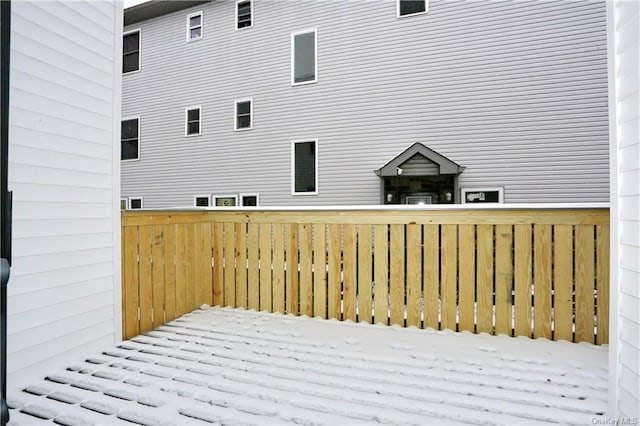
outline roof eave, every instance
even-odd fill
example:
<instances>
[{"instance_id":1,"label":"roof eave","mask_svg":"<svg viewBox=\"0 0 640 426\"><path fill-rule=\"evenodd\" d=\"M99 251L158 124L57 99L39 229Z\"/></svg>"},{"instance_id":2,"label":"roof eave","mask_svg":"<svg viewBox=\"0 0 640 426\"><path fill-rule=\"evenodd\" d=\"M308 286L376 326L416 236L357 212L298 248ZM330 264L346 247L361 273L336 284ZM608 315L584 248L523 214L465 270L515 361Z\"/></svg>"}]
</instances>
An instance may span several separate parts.
<instances>
[{"instance_id":1,"label":"roof eave","mask_svg":"<svg viewBox=\"0 0 640 426\"><path fill-rule=\"evenodd\" d=\"M127 26L178 11L209 2L212 0L188 0L180 1L158 0L153 0L124 9L124 26Z\"/></svg>"}]
</instances>

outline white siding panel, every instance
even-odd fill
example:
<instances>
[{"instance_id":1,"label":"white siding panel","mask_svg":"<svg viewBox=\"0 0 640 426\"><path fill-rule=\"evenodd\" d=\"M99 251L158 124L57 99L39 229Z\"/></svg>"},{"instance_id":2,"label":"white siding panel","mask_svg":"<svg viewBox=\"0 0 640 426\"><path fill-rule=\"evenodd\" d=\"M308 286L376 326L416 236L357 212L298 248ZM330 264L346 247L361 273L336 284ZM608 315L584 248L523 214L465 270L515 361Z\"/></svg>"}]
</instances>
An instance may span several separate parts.
<instances>
[{"instance_id":1,"label":"white siding panel","mask_svg":"<svg viewBox=\"0 0 640 426\"><path fill-rule=\"evenodd\" d=\"M85 172L73 170L68 171L57 167L45 167L41 166L17 163L12 169L12 174L16 182L27 183L37 183L47 185L53 183L60 185L71 186L81 185L88 188L95 188L100 189L111 188L110 175L106 174L93 173L89 171ZM20 195L16 194L17 199Z\"/></svg>"},{"instance_id":2,"label":"white siding panel","mask_svg":"<svg viewBox=\"0 0 640 426\"><path fill-rule=\"evenodd\" d=\"M109 218L80 218L69 221L65 219L57 218L42 219L29 221L21 221L14 223L13 230L13 238L28 238L67 235L80 235L88 233L103 232L110 232L112 228Z\"/></svg>"},{"instance_id":3,"label":"white siding panel","mask_svg":"<svg viewBox=\"0 0 640 426\"><path fill-rule=\"evenodd\" d=\"M617 195L618 214L619 226L617 240L618 264L614 264L618 275L618 297L619 309L615 323L618 327L617 346L616 375L614 384L617 395L615 415L633 417L637 419L640 415L640 372L638 366L640 355L640 261L640 169L640 82L640 2L625 0L617 0L612 8L610 30L615 52L614 63L614 87L616 135L617 159Z\"/></svg>"},{"instance_id":4,"label":"white siding panel","mask_svg":"<svg viewBox=\"0 0 640 426\"><path fill-rule=\"evenodd\" d=\"M75 318L79 320L78 315L91 315L91 311L96 311L96 318L90 321L94 321L100 317L100 312L111 305L113 299L109 298L112 287L109 282L96 280L95 284L102 284L103 292L83 295L72 292L73 286L55 289L55 291L43 292L42 296L36 296L36 307L32 310L13 314L15 323L14 333L29 333L37 329L42 330L45 337L49 335L58 322ZM39 315L46 316L51 324L47 328L43 327L38 320ZM48 292L54 297L49 304L43 303L42 299ZM21 343L17 343L14 350L23 350ZM112 310L107 315L103 317L108 318L112 317ZM41 340L47 340L56 336L52 335ZM85 294L87 285L94 285L84 282ZM59 334L65 330L57 330ZM76 286L82 291L81 285ZM26 343L30 339L25 339Z\"/></svg>"},{"instance_id":5,"label":"white siding panel","mask_svg":"<svg viewBox=\"0 0 640 426\"><path fill-rule=\"evenodd\" d=\"M16 239L13 244L18 253L22 253L29 256L57 253L63 248L68 251L77 250L84 250L96 248L111 247L111 232L108 233L94 234L69 235L54 237L23 239Z\"/></svg>"},{"instance_id":6,"label":"white siding panel","mask_svg":"<svg viewBox=\"0 0 640 426\"><path fill-rule=\"evenodd\" d=\"M636 318L631 318L625 315L621 311L621 316L623 319L620 331L620 337L624 343L623 344L625 349L631 352L635 351L640 350L640 324L634 320ZM625 350L621 351L625 353Z\"/></svg>"},{"instance_id":7,"label":"white siding panel","mask_svg":"<svg viewBox=\"0 0 640 426\"><path fill-rule=\"evenodd\" d=\"M44 366L78 356L79 351L113 343L119 335L116 302L120 304L119 285L119 227L115 226L119 219L118 150L119 127L121 23L122 5L117 2L41 2L19 1L12 6L9 174L9 187L13 192L13 260L8 292L8 366L10 387L19 386L21 378L28 378Z\"/></svg>"},{"instance_id":8,"label":"white siding panel","mask_svg":"<svg viewBox=\"0 0 640 426\"><path fill-rule=\"evenodd\" d=\"M620 275L620 292L624 294L629 296L627 297L640 298L640 286L636 284L640 282L640 273L636 270L626 268L622 268Z\"/></svg>"},{"instance_id":9,"label":"white siding panel","mask_svg":"<svg viewBox=\"0 0 640 426\"><path fill-rule=\"evenodd\" d=\"M88 292L99 291L103 284L96 284L104 279L111 279L113 274L112 267L112 258L99 263L93 263L84 265L65 267L27 274L22 275L21 282L21 287L17 289L12 288L12 297L15 297L18 301L8 306L8 313L18 312L22 309L37 309L39 303L35 302L35 298L41 299L43 294L50 294L55 293L56 297L60 297L66 293L58 293L57 289L61 287L81 286L83 290L78 290L77 296L83 295L83 292ZM86 284L95 280L96 289ZM33 299L31 304L27 303L30 297ZM25 303L21 303L23 299ZM53 298L51 300L57 300Z\"/></svg>"},{"instance_id":10,"label":"white siding panel","mask_svg":"<svg viewBox=\"0 0 640 426\"><path fill-rule=\"evenodd\" d=\"M101 248L85 250L72 250L43 255L25 256L20 256L19 253L14 254L12 269L12 289L9 294L20 291L19 277L26 275L31 277L33 274L46 272L48 271L107 262L113 262L113 257L109 247L107 248ZM65 248L60 249L65 251Z\"/></svg>"},{"instance_id":11,"label":"white siding panel","mask_svg":"<svg viewBox=\"0 0 640 426\"><path fill-rule=\"evenodd\" d=\"M113 319L108 316L107 309L103 309L101 313L104 318L100 323L92 320L93 316L85 315L86 322L78 326L75 319L62 322L57 325L74 331L70 334L59 335L50 340L41 341L41 347L47 350L37 350L33 347L28 347L22 350L13 352L12 357L8 358L15 375L27 384L30 377L29 369L36 370L34 366L47 365L51 368L55 361L64 362L64 354L72 353L75 360L84 353L88 354L113 344ZM17 386L16 381L9 381L8 386ZM22 333L21 337L26 338L29 333Z\"/></svg>"},{"instance_id":12,"label":"white siding panel","mask_svg":"<svg viewBox=\"0 0 640 426\"><path fill-rule=\"evenodd\" d=\"M638 398L633 395L634 394L630 392L625 388L621 388L621 392L618 404L621 413L634 413L638 411Z\"/></svg>"},{"instance_id":13,"label":"white siding panel","mask_svg":"<svg viewBox=\"0 0 640 426\"><path fill-rule=\"evenodd\" d=\"M12 153L12 157L16 159L17 164L23 159L28 159L30 166L89 172L93 171L98 174L103 174L108 175L111 170L111 162L103 158L95 158L87 157L71 153L61 153L54 150L48 150L40 148L35 148L19 146L13 146Z\"/></svg>"},{"instance_id":14,"label":"white siding panel","mask_svg":"<svg viewBox=\"0 0 640 426\"><path fill-rule=\"evenodd\" d=\"M500 2L430 1L430 12L410 19L396 19L395 2L343 2L300 1L295 3L255 2L255 27L245 31L234 31L234 2L215 2L134 24L129 29L142 28L141 71L123 76L123 116L141 116L141 161L122 164L122 195L144 197L146 208L192 205L193 194L259 192L261 205L379 204L380 179L372 173L414 142L421 142L465 168L458 185L505 187L505 202L605 202L609 200L607 72L605 2ZM290 195L290 140L319 140L319 195L302 197ZM318 84L290 87L290 33L309 28L318 28ZM254 129L244 132L233 132L233 100L248 97L254 98ZM204 10L204 39L195 43L184 42L185 16L196 10ZM202 104L202 136L184 138L184 107Z\"/></svg>"}]
</instances>

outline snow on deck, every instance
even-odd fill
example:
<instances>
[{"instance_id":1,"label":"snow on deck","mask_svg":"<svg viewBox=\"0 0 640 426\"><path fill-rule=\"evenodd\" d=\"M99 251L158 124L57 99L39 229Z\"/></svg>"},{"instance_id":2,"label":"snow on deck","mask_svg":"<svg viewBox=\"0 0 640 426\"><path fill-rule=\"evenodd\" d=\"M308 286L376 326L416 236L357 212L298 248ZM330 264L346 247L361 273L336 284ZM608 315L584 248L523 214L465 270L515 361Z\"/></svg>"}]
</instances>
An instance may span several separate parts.
<instances>
[{"instance_id":1,"label":"snow on deck","mask_svg":"<svg viewBox=\"0 0 640 426\"><path fill-rule=\"evenodd\" d=\"M586 344L401 328L314 319L228 308L203 308L75 364L9 394L11 425L44 422L62 424L207 424L439 424L533 424L542 423L589 424L605 412L607 403L607 348Z\"/></svg>"}]
</instances>

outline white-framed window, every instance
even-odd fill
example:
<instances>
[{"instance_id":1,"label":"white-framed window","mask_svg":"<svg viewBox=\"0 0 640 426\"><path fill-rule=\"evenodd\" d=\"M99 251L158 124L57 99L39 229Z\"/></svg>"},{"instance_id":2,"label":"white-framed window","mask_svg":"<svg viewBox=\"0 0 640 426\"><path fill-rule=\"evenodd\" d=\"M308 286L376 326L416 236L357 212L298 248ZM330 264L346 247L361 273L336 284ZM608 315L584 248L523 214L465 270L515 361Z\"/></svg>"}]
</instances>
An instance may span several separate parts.
<instances>
[{"instance_id":1,"label":"white-framed window","mask_svg":"<svg viewBox=\"0 0 640 426\"><path fill-rule=\"evenodd\" d=\"M253 26L253 0L236 0L236 29L249 28Z\"/></svg>"},{"instance_id":2,"label":"white-framed window","mask_svg":"<svg viewBox=\"0 0 640 426\"><path fill-rule=\"evenodd\" d=\"M428 13L428 0L396 0L397 17L401 17L410 16L421 14Z\"/></svg>"},{"instance_id":3,"label":"white-framed window","mask_svg":"<svg viewBox=\"0 0 640 426\"><path fill-rule=\"evenodd\" d=\"M318 194L318 153L317 151L318 139L310 139L306 140L292 141L292 151L291 155L292 171L292 195L314 195Z\"/></svg>"},{"instance_id":4,"label":"white-framed window","mask_svg":"<svg viewBox=\"0 0 640 426\"><path fill-rule=\"evenodd\" d=\"M143 207L143 198L141 197L129 197L128 202L129 200L129 207L131 210L138 209L142 209Z\"/></svg>"},{"instance_id":5,"label":"white-framed window","mask_svg":"<svg viewBox=\"0 0 640 426\"><path fill-rule=\"evenodd\" d=\"M243 194L239 194L240 201L240 205L243 206L255 207L259 205L259 194L257 193L241 193Z\"/></svg>"},{"instance_id":6,"label":"white-framed window","mask_svg":"<svg viewBox=\"0 0 640 426\"><path fill-rule=\"evenodd\" d=\"M504 203L504 189L501 187L470 187L464 188L464 187L460 189L461 193L461 203L464 204L489 203Z\"/></svg>"},{"instance_id":7,"label":"white-framed window","mask_svg":"<svg viewBox=\"0 0 640 426\"><path fill-rule=\"evenodd\" d=\"M216 195L212 196L215 207L232 207L237 206L238 202L238 198L237 194L232 194L230 195Z\"/></svg>"},{"instance_id":8,"label":"white-framed window","mask_svg":"<svg viewBox=\"0 0 640 426\"><path fill-rule=\"evenodd\" d=\"M128 118L123 118L121 122L121 161L138 161L140 158L140 117L130 117Z\"/></svg>"},{"instance_id":9,"label":"white-framed window","mask_svg":"<svg viewBox=\"0 0 640 426\"><path fill-rule=\"evenodd\" d=\"M211 196L208 194L196 194L198 195L194 195L194 206L199 207L208 207L210 206Z\"/></svg>"},{"instance_id":10,"label":"white-framed window","mask_svg":"<svg viewBox=\"0 0 640 426\"><path fill-rule=\"evenodd\" d=\"M291 33L291 84L295 86L305 84L314 83L318 81L317 62L317 28Z\"/></svg>"},{"instance_id":11,"label":"white-framed window","mask_svg":"<svg viewBox=\"0 0 640 426\"><path fill-rule=\"evenodd\" d=\"M235 119L234 130L248 130L252 129L253 123L253 99L249 98L249 99L236 100L234 104L234 115Z\"/></svg>"},{"instance_id":12,"label":"white-framed window","mask_svg":"<svg viewBox=\"0 0 640 426\"><path fill-rule=\"evenodd\" d=\"M120 210L127 210L128 208L128 199L126 198L121 198L120 201Z\"/></svg>"},{"instance_id":13,"label":"white-framed window","mask_svg":"<svg viewBox=\"0 0 640 426\"><path fill-rule=\"evenodd\" d=\"M123 53L122 70L123 74L138 71L140 70L140 53L141 31L139 28L134 30L128 31L123 34L123 48L122 55Z\"/></svg>"},{"instance_id":14,"label":"white-framed window","mask_svg":"<svg viewBox=\"0 0 640 426\"><path fill-rule=\"evenodd\" d=\"M197 136L201 134L201 106L193 106L185 109L185 136Z\"/></svg>"},{"instance_id":15,"label":"white-framed window","mask_svg":"<svg viewBox=\"0 0 640 426\"><path fill-rule=\"evenodd\" d=\"M203 11L199 11L194 13L187 15L187 21L186 36L187 42L199 40L203 38Z\"/></svg>"}]
</instances>

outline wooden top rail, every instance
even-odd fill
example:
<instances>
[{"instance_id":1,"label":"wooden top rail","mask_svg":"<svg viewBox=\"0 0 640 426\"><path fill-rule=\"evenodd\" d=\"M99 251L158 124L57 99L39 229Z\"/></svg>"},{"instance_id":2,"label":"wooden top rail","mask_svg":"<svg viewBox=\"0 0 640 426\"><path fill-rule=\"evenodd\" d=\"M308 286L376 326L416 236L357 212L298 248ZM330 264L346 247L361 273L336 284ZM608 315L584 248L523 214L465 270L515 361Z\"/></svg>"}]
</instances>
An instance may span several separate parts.
<instances>
[{"instance_id":1,"label":"wooden top rail","mask_svg":"<svg viewBox=\"0 0 640 426\"><path fill-rule=\"evenodd\" d=\"M470 208L466 206L449 206L445 209L422 208L400 209L369 208L345 209L338 207L327 209L271 209L253 208L249 209L227 208L200 210L147 210L123 212L122 223L123 227L148 225L200 223L222 222L227 223L269 223L274 224L301 223L348 224L505 224L592 225L609 225L609 207L582 207L574 205L570 207L523 207L509 205L499 208Z\"/></svg>"}]
</instances>

